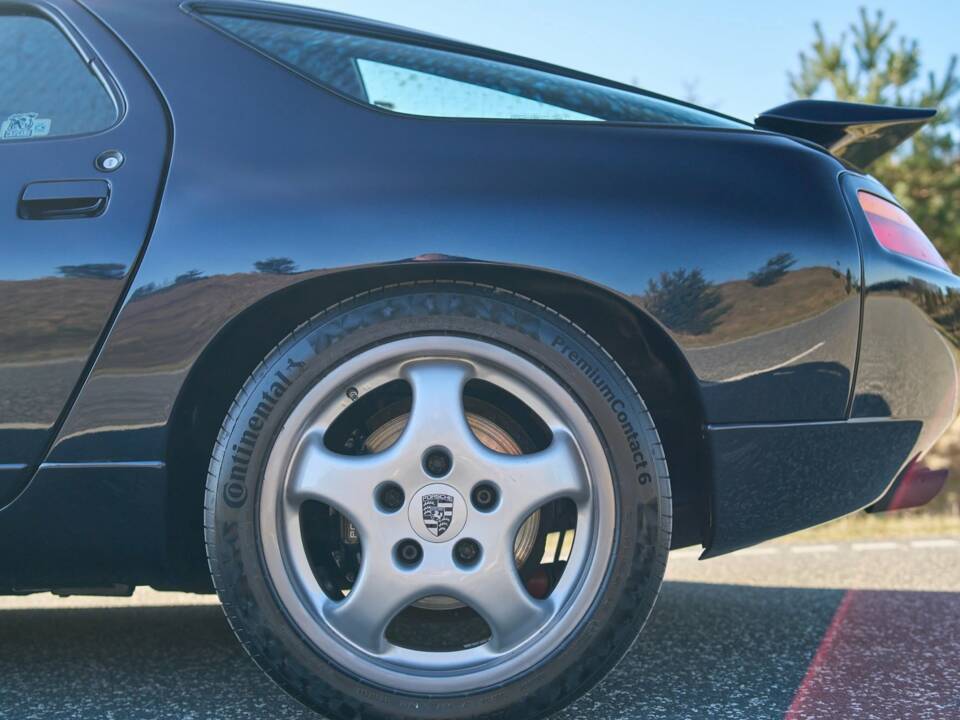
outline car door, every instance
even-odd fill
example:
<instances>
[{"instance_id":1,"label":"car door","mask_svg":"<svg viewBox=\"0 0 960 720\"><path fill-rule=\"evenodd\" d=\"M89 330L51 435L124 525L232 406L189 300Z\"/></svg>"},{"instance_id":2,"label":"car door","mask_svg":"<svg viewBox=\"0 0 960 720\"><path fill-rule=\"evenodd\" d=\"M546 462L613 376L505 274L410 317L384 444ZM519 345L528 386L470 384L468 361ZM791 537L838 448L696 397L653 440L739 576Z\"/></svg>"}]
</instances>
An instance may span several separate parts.
<instances>
[{"instance_id":1,"label":"car door","mask_svg":"<svg viewBox=\"0 0 960 720\"><path fill-rule=\"evenodd\" d=\"M167 113L154 85L124 45L79 4L70 0L0 2L0 507L16 495L40 460L103 339L149 235L165 173L169 134Z\"/></svg>"}]
</instances>

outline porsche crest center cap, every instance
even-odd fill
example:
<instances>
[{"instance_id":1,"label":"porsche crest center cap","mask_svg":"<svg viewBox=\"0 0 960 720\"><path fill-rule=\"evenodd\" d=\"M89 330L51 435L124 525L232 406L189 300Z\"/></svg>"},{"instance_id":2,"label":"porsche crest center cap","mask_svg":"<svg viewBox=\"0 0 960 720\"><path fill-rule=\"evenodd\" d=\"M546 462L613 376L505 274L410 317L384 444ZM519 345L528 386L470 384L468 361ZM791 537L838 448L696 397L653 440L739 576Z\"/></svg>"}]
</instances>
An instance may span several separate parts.
<instances>
[{"instance_id":1,"label":"porsche crest center cap","mask_svg":"<svg viewBox=\"0 0 960 720\"><path fill-rule=\"evenodd\" d=\"M454 538L462 531L467 519L467 505L462 495L455 489L449 485L437 483L422 487L413 497L408 508L409 521L415 533L423 540L434 543L446 542Z\"/></svg>"}]
</instances>

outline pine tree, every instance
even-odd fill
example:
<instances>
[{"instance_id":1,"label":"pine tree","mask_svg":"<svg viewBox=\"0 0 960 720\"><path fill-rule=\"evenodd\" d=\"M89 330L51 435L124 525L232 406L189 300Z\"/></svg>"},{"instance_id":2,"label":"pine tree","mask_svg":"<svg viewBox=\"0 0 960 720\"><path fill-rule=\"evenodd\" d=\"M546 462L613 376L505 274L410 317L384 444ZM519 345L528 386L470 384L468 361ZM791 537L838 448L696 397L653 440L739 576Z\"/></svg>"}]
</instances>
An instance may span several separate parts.
<instances>
[{"instance_id":1,"label":"pine tree","mask_svg":"<svg viewBox=\"0 0 960 720\"><path fill-rule=\"evenodd\" d=\"M701 269L697 268L690 271L681 268L672 272L661 272L659 279L649 279L645 300L645 304L649 311L669 328L676 332L698 335L710 333L729 310L730 306L723 303L723 298L718 288L704 277Z\"/></svg>"},{"instance_id":2,"label":"pine tree","mask_svg":"<svg viewBox=\"0 0 960 720\"><path fill-rule=\"evenodd\" d=\"M895 35L897 23L886 20L882 10L872 14L861 7L858 20L849 26L850 39L844 32L837 41L827 39L819 22L814 24L815 39L809 51L799 53L800 71L790 75L790 86L798 98L825 97L844 101L903 106L938 107L939 115L901 149L874 162L867 170L888 187L956 269L960 267L960 80L957 75L957 56L951 58L945 71L939 78L932 70L922 77L922 57L917 40Z\"/></svg>"}]
</instances>

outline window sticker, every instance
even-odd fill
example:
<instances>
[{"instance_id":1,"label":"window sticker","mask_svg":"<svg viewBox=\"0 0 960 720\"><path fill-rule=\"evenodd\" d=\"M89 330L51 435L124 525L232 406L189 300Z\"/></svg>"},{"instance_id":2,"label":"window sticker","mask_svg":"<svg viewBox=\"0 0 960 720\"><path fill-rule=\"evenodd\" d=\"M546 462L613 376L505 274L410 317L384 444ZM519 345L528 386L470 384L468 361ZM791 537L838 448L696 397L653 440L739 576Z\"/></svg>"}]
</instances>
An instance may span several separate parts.
<instances>
[{"instance_id":1,"label":"window sticker","mask_svg":"<svg viewBox=\"0 0 960 720\"><path fill-rule=\"evenodd\" d=\"M39 118L37 112L28 112L26 113L14 113L0 124L0 140L19 139L45 136L50 133L51 125L51 118Z\"/></svg>"}]
</instances>

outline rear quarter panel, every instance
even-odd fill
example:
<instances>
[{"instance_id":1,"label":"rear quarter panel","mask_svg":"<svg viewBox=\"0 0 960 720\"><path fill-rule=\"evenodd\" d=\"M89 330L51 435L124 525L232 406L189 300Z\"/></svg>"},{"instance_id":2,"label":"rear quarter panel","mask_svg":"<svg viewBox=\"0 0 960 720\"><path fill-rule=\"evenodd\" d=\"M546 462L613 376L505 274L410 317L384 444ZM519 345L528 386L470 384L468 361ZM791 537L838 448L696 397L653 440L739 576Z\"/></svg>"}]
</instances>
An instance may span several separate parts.
<instances>
[{"instance_id":1,"label":"rear quarter panel","mask_svg":"<svg viewBox=\"0 0 960 720\"><path fill-rule=\"evenodd\" d=\"M847 413L857 349L860 317L860 252L838 186L839 164L825 154L782 137L755 132L582 123L454 120L398 116L362 106L330 94L167 3L135 4L88 0L86 4L127 41L160 85L174 118L175 142L169 177L153 236L132 290L51 454L56 462L163 458L167 428L179 389L208 342L237 314L279 289L348 269L445 259L543 268L606 288L653 316L678 343L698 383L708 423L836 420ZM296 273L257 272L257 264L272 258L289 258ZM304 318L323 308L304 308Z\"/></svg>"}]
</instances>

